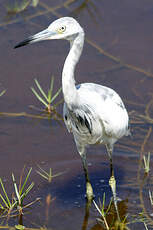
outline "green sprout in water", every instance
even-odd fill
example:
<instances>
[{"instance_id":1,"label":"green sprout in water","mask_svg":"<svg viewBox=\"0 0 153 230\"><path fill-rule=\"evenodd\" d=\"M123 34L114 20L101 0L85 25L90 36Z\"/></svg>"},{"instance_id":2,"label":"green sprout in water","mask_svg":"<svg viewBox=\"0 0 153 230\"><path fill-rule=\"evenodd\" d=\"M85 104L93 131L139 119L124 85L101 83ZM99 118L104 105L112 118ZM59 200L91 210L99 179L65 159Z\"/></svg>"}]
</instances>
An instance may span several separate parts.
<instances>
[{"instance_id":1,"label":"green sprout in water","mask_svg":"<svg viewBox=\"0 0 153 230\"><path fill-rule=\"evenodd\" d=\"M26 184L27 186L27 181L30 175L32 169L31 167L27 175L23 184L24 185L21 185L21 181L20 180L20 184L18 188L17 185L13 172L12 174L12 178L14 186L14 188L16 196L16 197L13 199L17 201L17 203L18 207L22 208L23 204L23 201L24 199L31 190L33 188L34 184L34 182L33 182L28 186L29 187L25 189Z\"/></svg>"},{"instance_id":2,"label":"green sprout in water","mask_svg":"<svg viewBox=\"0 0 153 230\"><path fill-rule=\"evenodd\" d=\"M99 199L99 207L93 199L93 202L97 210L102 218L102 219L99 218L97 219L99 224L103 227L108 230L129 230L129 227L128 229L126 221L127 219L127 215L123 215L122 220L118 220L118 218L116 219L115 215L114 217L114 212L113 210L114 208L112 200L110 202L107 208L105 208L105 194L104 192L102 203ZM111 219L111 223L110 221Z\"/></svg>"},{"instance_id":3,"label":"green sprout in water","mask_svg":"<svg viewBox=\"0 0 153 230\"><path fill-rule=\"evenodd\" d=\"M39 95L36 90L32 87L31 88L32 91L39 101L43 104L44 104L45 108L45 109L50 115L52 112L56 113L56 107L63 102L63 99L57 102L56 104L52 105L52 104L54 101L59 95L61 91L61 89L60 87L54 95L53 94L54 78L54 77L51 78L50 87L47 94L44 91L40 85L37 79L35 79L35 82L37 87L39 91L42 96Z\"/></svg>"},{"instance_id":4,"label":"green sprout in water","mask_svg":"<svg viewBox=\"0 0 153 230\"><path fill-rule=\"evenodd\" d=\"M0 180L0 184L4 194L3 196L0 192L0 197L2 201L2 203L0 203L0 207L3 215L4 214L7 212L8 216L9 215L15 206L16 204L17 206L17 201L14 201L9 199L3 183L1 177Z\"/></svg>"},{"instance_id":5,"label":"green sprout in water","mask_svg":"<svg viewBox=\"0 0 153 230\"><path fill-rule=\"evenodd\" d=\"M144 222L145 229L148 230L147 224Z\"/></svg>"},{"instance_id":6,"label":"green sprout in water","mask_svg":"<svg viewBox=\"0 0 153 230\"><path fill-rule=\"evenodd\" d=\"M103 197L103 201L102 204L100 200L99 199L100 205L100 207L98 207L98 206L94 200L93 201L94 204L97 210L100 214L102 216L104 223L104 224L107 230L109 230L110 229L107 222L106 217L108 210L109 212L110 206L110 204L108 207L106 211L105 210L105 193L104 193ZM101 220L100 221L101 223Z\"/></svg>"},{"instance_id":7,"label":"green sprout in water","mask_svg":"<svg viewBox=\"0 0 153 230\"><path fill-rule=\"evenodd\" d=\"M40 0L15 0L15 3L14 1L12 5L12 3L7 5L6 4L7 13L10 14L16 14L21 12L27 9L28 6L30 5L34 7L36 7L38 5L39 1Z\"/></svg>"},{"instance_id":8,"label":"green sprout in water","mask_svg":"<svg viewBox=\"0 0 153 230\"><path fill-rule=\"evenodd\" d=\"M4 91L0 92L0 96L5 95L3 94L7 91L6 90L2 90Z\"/></svg>"},{"instance_id":9,"label":"green sprout in water","mask_svg":"<svg viewBox=\"0 0 153 230\"><path fill-rule=\"evenodd\" d=\"M40 170L41 171L36 170L36 171L39 175L45 179L50 183L51 183L52 179L53 178L63 174L63 172L58 173L53 175L52 173L52 169L50 167L49 172L47 172L38 165L38 167Z\"/></svg>"},{"instance_id":10,"label":"green sprout in water","mask_svg":"<svg viewBox=\"0 0 153 230\"><path fill-rule=\"evenodd\" d=\"M144 155L143 157L144 163L144 169L146 174L148 174L150 170L150 153L149 151L147 159Z\"/></svg>"},{"instance_id":11,"label":"green sprout in water","mask_svg":"<svg viewBox=\"0 0 153 230\"><path fill-rule=\"evenodd\" d=\"M32 0L23 0L21 1L16 1L12 4L10 4L6 5L7 13L10 14L16 14L21 12L25 10L29 5L31 1Z\"/></svg>"},{"instance_id":12,"label":"green sprout in water","mask_svg":"<svg viewBox=\"0 0 153 230\"><path fill-rule=\"evenodd\" d=\"M22 176L21 174L19 186L17 186L17 185L14 174L12 172L12 178L14 186L14 193L12 193L12 197L10 200L7 194L6 190L3 183L2 179L0 177L0 184L3 192L3 196L1 192L0 195L0 197L2 202L0 202L0 208L2 212L0 213L4 216L1 217L9 216L8 217L12 216L16 216L18 215L21 219L23 212L23 208L27 208L28 207L36 201L34 201L24 206L23 205L23 201L24 199L34 186L34 182L32 182L27 188L27 182L29 178L32 169L31 167L22 185Z\"/></svg>"},{"instance_id":13,"label":"green sprout in water","mask_svg":"<svg viewBox=\"0 0 153 230\"><path fill-rule=\"evenodd\" d=\"M152 207L153 205L153 191L152 193L149 189L149 196Z\"/></svg>"}]
</instances>

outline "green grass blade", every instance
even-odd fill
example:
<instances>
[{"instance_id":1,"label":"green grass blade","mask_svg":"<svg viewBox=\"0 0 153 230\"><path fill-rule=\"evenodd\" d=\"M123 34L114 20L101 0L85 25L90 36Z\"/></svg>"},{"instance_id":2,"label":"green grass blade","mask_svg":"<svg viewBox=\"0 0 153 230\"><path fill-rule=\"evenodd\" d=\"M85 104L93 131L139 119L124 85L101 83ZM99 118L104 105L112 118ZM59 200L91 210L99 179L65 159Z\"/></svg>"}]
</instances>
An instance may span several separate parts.
<instances>
[{"instance_id":1,"label":"green grass blade","mask_svg":"<svg viewBox=\"0 0 153 230\"><path fill-rule=\"evenodd\" d=\"M37 7L38 3L39 5L39 0L32 0L31 3L31 4L33 7Z\"/></svg>"},{"instance_id":2,"label":"green grass blade","mask_svg":"<svg viewBox=\"0 0 153 230\"><path fill-rule=\"evenodd\" d=\"M15 201L15 202L11 204L11 209L13 209L18 202L18 200Z\"/></svg>"},{"instance_id":3,"label":"green grass blade","mask_svg":"<svg viewBox=\"0 0 153 230\"><path fill-rule=\"evenodd\" d=\"M9 208L11 205L10 201L8 197L5 189L1 178L0 179L0 183L3 190L3 191L8 203Z\"/></svg>"},{"instance_id":4,"label":"green grass blade","mask_svg":"<svg viewBox=\"0 0 153 230\"><path fill-rule=\"evenodd\" d=\"M23 200L31 190L33 188L34 184L34 182L32 182L26 190L21 196L21 203Z\"/></svg>"},{"instance_id":5,"label":"green grass blade","mask_svg":"<svg viewBox=\"0 0 153 230\"><path fill-rule=\"evenodd\" d=\"M96 208L100 215L102 215L101 211L95 201L93 199L93 202Z\"/></svg>"},{"instance_id":6,"label":"green grass blade","mask_svg":"<svg viewBox=\"0 0 153 230\"><path fill-rule=\"evenodd\" d=\"M15 229L20 230L24 230L25 228L25 226L21 225L17 224L19 225L15 225Z\"/></svg>"},{"instance_id":7,"label":"green grass blade","mask_svg":"<svg viewBox=\"0 0 153 230\"><path fill-rule=\"evenodd\" d=\"M48 176L46 176L40 172L38 171L36 171L40 176L47 180L48 180Z\"/></svg>"},{"instance_id":8,"label":"green grass blade","mask_svg":"<svg viewBox=\"0 0 153 230\"><path fill-rule=\"evenodd\" d=\"M62 89L63 88L59 88L58 90L54 95L51 100L52 103L60 93Z\"/></svg>"},{"instance_id":9,"label":"green grass blade","mask_svg":"<svg viewBox=\"0 0 153 230\"><path fill-rule=\"evenodd\" d=\"M46 106L44 107L48 107L48 105L39 95L32 86L31 89L32 91L38 99L40 101Z\"/></svg>"},{"instance_id":10,"label":"green grass blade","mask_svg":"<svg viewBox=\"0 0 153 230\"><path fill-rule=\"evenodd\" d=\"M29 193L34 186L34 182L32 182L23 194L24 197Z\"/></svg>"},{"instance_id":11,"label":"green grass blade","mask_svg":"<svg viewBox=\"0 0 153 230\"><path fill-rule=\"evenodd\" d=\"M51 78L50 88L48 92L48 101L50 104L52 100L50 99L52 99L52 95L54 82L54 77Z\"/></svg>"},{"instance_id":12,"label":"green grass blade","mask_svg":"<svg viewBox=\"0 0 153 230\"><path fill-rule=\"evenodd\" d=\"M20 203L20 197L19 193L16 182L13 172L12 174L12 178L13 182L16 195L19 203Z\"/></svg>"},{"instance_id":13,"label":"green grass blade","mask_svg":"<svg viewBox=\"0 0 153 230\"><path fill-rule=\"evenodd\" d=\"M1 97L6 91L7 90L3 90L0 94Z\"/></svg>"},{"instance_id":14,"label":"green grass blade","mask_svg":"<svg viewBox=\"0 0 153 230\"><path fill-rule=\"evenodd\" d=\"M48 99L45 93L37 80L36 78L35 81L35 82L42 95L43 95L46 100L47 102L48 100Z\"/></svg>"},{"instance_id":15,"label":"green grass blade","mask_svg":"<svg viewBox=\"0 0 153 230\"><path fill-rule=\"evenodd\" d=\"M50 176L53 178L64 174L66 172L61 172L57 173L53 175Z\"/></svg>"},{"instance_id":16,"label":"green grass blade","mask_svg":"<svg viewBox=\"0 0 153 230\"><path fill-rule=\"evenodd\" d=\"M22 186L20 191L19 192L20 196L21 196L26 184L32 170L32 167L31 167L28 173Z\"/></svg>"},{"instance_id":17,"label":"green grass blade","mask_svg":"<svg viewBox=\"0 0 153 230\"><path fill-rule=\"evenodd\" d=\"M152 193L149 189L149 196L151 204L152 206L153 204L153 191Z\"/></svg>"},{"instance_id":18,"label":"green grass blade","mask_svg":"<svg viewBox=\"0 0 153 230\"><path fill-rule=\"evenodd\" d=\"M51 183L52 179L52 169L50 167L49 173L48 182Z\"/></svg>"},{"instance_id":19,"label":"green grass blade","mask_svg":"<svg viewBox=\"0 0 153 230\"><path fill-rule=\"evenodd\" d=\"M106 211L105 212L105 217L109 211L111 207L112 202L112 198L111 201L110 201Z\"/></svg>"},{"instance_id":20,"label":"green grass blade","mask_svg":"<svg viewBox=\"0 0 153 230\"><path fill-rule=\"evenodd\" d=\"M148 230L149 230L145 222L144 223L145 229Z\"/></svg>"},{"instance_id":21,"label":"green grass blade","mask_svg":"<svg viewBox=\"0 0 153 230\"><path fill-rule=\"evenodd\" d=\"M0 197L7 208L9 208L9 205L8 204L2 195L0 193ZM1 206L2 206L2 205L1 204Z\"/></svg>"},{"instance_id":22,"label":"green grass blade","mask_svg":"<svg viewBox=\"0 0 153 230\"><path fill-rule=\"evenodd\" d=\"M147 166L149 172L150 169L150 153L149 151L147 161Z\"/></svg>"},{"instance_id":23,"label":"green grass blade","mask_svg":"<svg viewBox=\"0 0 153 230\"><path fill-rule=\"evenodd\" d=\"M43 169L38 165L36 166L38 166L40 170L41 171L48 176L49 174ZM37 172L38 172L38 171L37 170ZM42 172L40 172L40 173L41 173Z\"/></svg>"},{"instance_id":24,"label":"green grass blade","mask_svg":"<svg viewBox=\"0 0 153 230\"><path fill-rule=\"evenodd\" d=\"M49 171L49 175L52 176L52 169L50 167Z\"/></svg>"},{"instance_id":25,"label":"green grass blade","mask_svg":"<svg viewBox=\"0 0 153 230\"><path fill-rule=\"evenodd\" d=\"M2 205L0 202L0 207L1 209L5 209Z\"/></svg>"},{"instance_id":26,"label":"green grass blade","mask_svg":"<svg viewBox=\"0 0 153 230\"><path fill-rule=\"evenodd\" d=\"M104 211L105 203L105 192L103 195L103 206L102 207Z\"/></svg>"}]
</instances>

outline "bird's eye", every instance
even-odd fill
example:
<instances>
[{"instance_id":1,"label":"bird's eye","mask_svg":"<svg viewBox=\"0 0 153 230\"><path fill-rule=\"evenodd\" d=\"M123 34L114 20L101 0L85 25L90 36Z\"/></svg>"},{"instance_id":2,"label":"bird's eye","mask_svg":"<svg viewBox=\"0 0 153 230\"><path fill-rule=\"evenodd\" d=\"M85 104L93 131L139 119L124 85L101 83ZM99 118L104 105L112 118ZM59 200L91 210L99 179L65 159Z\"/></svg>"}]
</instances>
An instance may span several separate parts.
<instances>
[{"instance_id":1,"label":"bird's eye","mask_svg":"<svg viewBox=\"0 0 153 230\"><path fill-rule=\"evenodd\" d=\"M58 30L59 33L61 33L65 32L66 28L66 26L61 26Z\"/></svg>"}]
</instances>

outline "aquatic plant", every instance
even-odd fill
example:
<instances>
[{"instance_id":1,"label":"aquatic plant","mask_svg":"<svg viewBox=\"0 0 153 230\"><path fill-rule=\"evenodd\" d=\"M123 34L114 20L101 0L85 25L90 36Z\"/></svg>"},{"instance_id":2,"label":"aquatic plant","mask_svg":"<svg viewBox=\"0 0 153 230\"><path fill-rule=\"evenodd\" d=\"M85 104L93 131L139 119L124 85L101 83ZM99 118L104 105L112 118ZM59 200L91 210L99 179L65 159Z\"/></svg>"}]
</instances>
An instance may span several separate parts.
<instances>
[{"instance_id":1,"label":"aquatic plant","mask_svg":"<svg viewBox=\"0 0 153 230\"><path fill-rule=\"evenodd\" d=\"M145 155L143 156L144 166L145 173L148 174L150 170L150 153L149 151L147 159Z\"/></svg>"},{"instance_id":2,"label":"aquatic plant","mask_svg":"<svg viewBox=\"0 0 153 230\"><path fill-rule=\"evenodd\" d=\"M4 91L0 92L0 96L2 96L6 91L7 90L2 90Z\"/></svg>"},{"instance_id":3,"label":"aquatic plant","mask_svg":"<svg viewBox=\"0 0 153 230\"><path fill-rule=\"evenodd\" d=\"M20 183L18 187L17 185L14 174L12 172L12 178L14 186L14 190L15 190L16 197L14 197L14 200L17 201L18 208L22 209L23 203L24 198L26 197L29 192L30 192L34 185L34 182L30 182L32 183L25 189L25 187L27 184L28 179L32 170L32 169L31 167L24 181L23 186L22 183L22 176L20 179Z\"/></svg>"},{"instance_id":4,"label":"aquatic plant","mask_svg":"<svg viewBox=\"0 0 153 230\"><path fill-rule=\"evenodd\" d=\"M153 205L153 191L152 193L149 189L149 196L152 207Z\"/></svg>"},{"instance_id":5,"label":"aquatic plant","mask_svg":"<svg viewBox=\"0 0 153 230\"><path fill-rule=\"evenodd\" d=\"M12 200L14 199L11 200L9 199L3 183L1 177L0 180L0 184L4 194L3 196L0 192L0 196L2 203L0 203L0 207L3 215L7 212L8 216L9 215L15 206L16 204L17 206L17 201Z\"/></svg>"},{"instance_id":6,"label":"aquatic plant","mask_svg":"<svg viewBox=\"0 0 153 230\"><path fill-rule=\"evenodd\" d=\"M34 80L37 87L39 91L39 93L43 96L40 96L34 88L35 87L31 87L31 89L34 94L41 103L45 106L45 109L50 115L51 113L56 111L56 107L63 102L63 99L57 102L56 104L52 105L52 104L54 101L59 95L62 89L63 88L59 88L53 96L54 77L53 76L51 77L50 88L49 87L48 91L46 94L39 83L37 79Z\"/></svg>"},{"instance_id":7,"label":"aquatic plant","mask_svg":"<svg viewBox=\"0 0 153 230\"><path fill-rule=\"evenodd\" d=\"M9 197L4 186L2 179L0 177L0 183L3 194L1 192L0 195L1 200L0 205L1 213L1 217L5 217L6 216L8 218L12 216L17 216L21 217L23 213L23 209L28 207L36 201L39 199L37 199L29 204L23 205L23 202L25 198L34 186L34 182L31 182L30 185L26 185L28 184L28 181L32 168L30 168L22 185L22 181L24 169L20 177L20 181L18 187L17 185L15 177L13 173L12 174L12 179L14 187L14 192L12 193L11 200Z\"/></svg>"},{"instance_id":8,"label":"aquatic plant","mask_svg":"<svg viewBox=\"0 0 153 230\"><path fill-rule=\"evenodd\" d=\"M32 0L23 0L21 1L16 1L12 4L13 3L9 4L8 4L4 7L6 7L8 15L9 14L16 14L25 10L29 5L31 1Z\"/></svg>"},{"instance_id":9,"label":"aquatic plant","mask_svg":"<svg viewBox=\"0 0 153 230\"><path fill-rule=\"evenodd\" d=\"M40 0L19 0L21 1L17 0L19 1L15 0L17 1L13 2L13 5L11 1L11 4L8 4L5 6L7 10L8 15L9 14L16 14L21 12L27 9L27 7L31 5L31 6L36 7L38 5L39 1Z\"/></svg>"},{"instance_id":10,"label":"aquatic plant","mask_svg":"<svg viewBox=\"0 0 153 230\"><path fill-rule=\"evenodd\" d=\"M93 202L97 210L102 218L97 218L98 223L108 230L127 230L129 229L127 225L129 224L127 221L127 215L125 211L126 211L126 205L125 205L127 201L126 200L124 201L119 202L119 208L120 206L122 210L120 214L120 218L118 218L119 212L117 215L115 205L112 199L110 201L107 207L105 204L105 192L103 195L102 202L99 198L99 204L98 206L94 200L93 201Z\"/></svg>"},{"instance_id":11,"label":"aquatic plant","mask_svg":"<svg viewBox=\"0 0 153 230\"><path fill-rule=\"evenodd\" d=\"M38 165L38 166L40 170L41 171L36 170L36 171L41 177L45 179L50 183L51 183L52 179L53 178L61 175L65 172L61 172L53 175L52 173L52 169L50 167L49 171L50 172L48 172L43 169Z\"/></svg>"},{"instance_id":12,"label":"aquatic plant","mask_svg":"<svg viewBox=\"0 0 153 230\"><path fill-rule=\"evenodd\" d=\"M105 210L105 192L103 195L103 200L102 204L99 198L100 207L98 206L94 200L93 201L94 204L98 212L99 212L103 219L104 224L107 230L109 230L109 228L106 218L107 213L110 207L110 205L106 211ZM99 219L97 219L101 222L101 218L100 221Z\"/></svg>"}]
</instances>

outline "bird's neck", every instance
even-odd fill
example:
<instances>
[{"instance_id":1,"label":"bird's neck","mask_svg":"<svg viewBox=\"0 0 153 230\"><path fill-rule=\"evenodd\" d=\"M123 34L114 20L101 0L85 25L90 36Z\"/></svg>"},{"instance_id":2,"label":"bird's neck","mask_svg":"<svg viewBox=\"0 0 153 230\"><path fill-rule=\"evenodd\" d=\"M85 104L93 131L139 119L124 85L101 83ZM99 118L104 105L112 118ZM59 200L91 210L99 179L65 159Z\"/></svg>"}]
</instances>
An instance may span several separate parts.
<instances>
[{"instance_id":1,"label":"bird's neck","mask_svg":"<svg viewBox=\"0 0 153 230\"><path fill-rule=\"evenodd\" d=\"M62 74L62 88L65 102L69 105L72 105L75 100L77 96L77 90L75 86L74 72L75 70L76 64L78 63L80 56L82 52L84 41L84 32L80 33L79 33L75 39L71 41L70 42L70 50L68 55L65 61Z\"/></svg>"}]
</instances>

